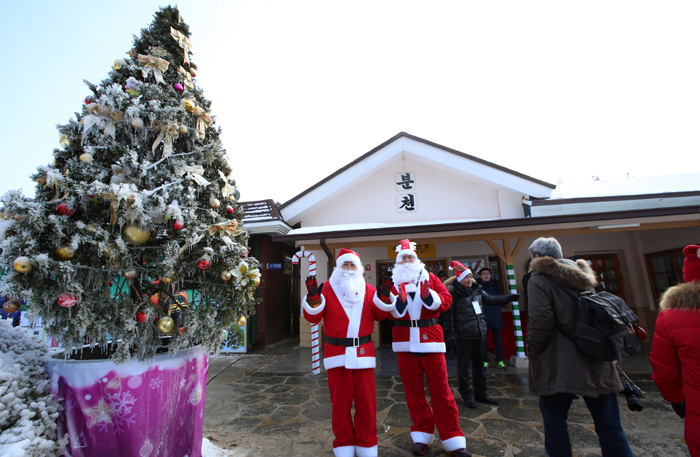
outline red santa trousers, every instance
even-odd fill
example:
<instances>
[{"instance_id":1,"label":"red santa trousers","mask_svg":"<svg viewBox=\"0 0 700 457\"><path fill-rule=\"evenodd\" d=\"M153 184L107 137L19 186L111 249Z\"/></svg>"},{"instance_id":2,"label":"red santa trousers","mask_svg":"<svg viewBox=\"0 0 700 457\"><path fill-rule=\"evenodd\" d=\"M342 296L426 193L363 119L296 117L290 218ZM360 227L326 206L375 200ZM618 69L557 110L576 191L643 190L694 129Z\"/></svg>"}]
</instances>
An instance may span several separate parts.
<instances>
[{"instance_id":1,"label":"red santa trousers","mask_svg":"<svg viewBox=\"0 0 700 457\"><path fill-rule=\"evenodd\" d=\"M338 367L327 370L328 383L332 406L332 427L335 438L333 442L333 448L348 446L355 446L369 448L377 445L375 374L374 369L347 369L343 367ZM354 425L351 410L354 400L355 406Z\"/></svg>"},{"instance_id":2,"label":"red santa trousers","mask_svg":"<svg viewBox=\"0 0 700 457\"><path fill-rule=\"evenodd\" d=\"M407 404L412 422L411 431L423 433L432 438L433 433L436 427L443 443L457 437L464 437L459 425L459 412L448 382L448 375L445 360L443 353L428 353L418 356L408 352L397 352L399 370L405 393ZM424 374L427 379L428 387L431 396L432 410L426 396L424 384ZM450 441L461 442L464 438ZM460 448L465 447L460 444Z\"/></svg>"}]
</instances>

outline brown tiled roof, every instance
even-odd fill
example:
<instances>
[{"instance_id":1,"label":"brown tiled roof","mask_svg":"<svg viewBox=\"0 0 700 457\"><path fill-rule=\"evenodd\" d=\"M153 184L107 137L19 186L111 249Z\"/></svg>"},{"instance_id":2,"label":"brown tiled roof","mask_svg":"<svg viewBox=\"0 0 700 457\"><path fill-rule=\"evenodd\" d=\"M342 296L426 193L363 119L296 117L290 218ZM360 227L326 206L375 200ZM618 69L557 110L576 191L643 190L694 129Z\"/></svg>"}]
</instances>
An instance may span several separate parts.
<instances>
[{"instance_id":1,"label":"brown tiled roof","mask_svg":"<svg viewBox=\"0 0 700 457\"><path fill-rule=\"evenodd\" d=\"M246 223L260 222L277 221L284 221L274 201L269 199L265 200L246 202L242 202L240 203L244 210L243 222Z\"/></svg>"}]
</instances>

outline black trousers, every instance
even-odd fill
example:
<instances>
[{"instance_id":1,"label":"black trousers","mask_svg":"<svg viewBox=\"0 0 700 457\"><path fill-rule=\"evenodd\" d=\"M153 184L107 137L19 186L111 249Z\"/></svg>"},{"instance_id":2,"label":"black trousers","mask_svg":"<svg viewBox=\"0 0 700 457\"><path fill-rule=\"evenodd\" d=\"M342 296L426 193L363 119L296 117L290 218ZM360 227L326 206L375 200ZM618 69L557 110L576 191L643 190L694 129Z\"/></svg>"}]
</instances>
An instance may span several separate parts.
<instances>
[{"instance_id":1,"label":"black trousers","mask_svg":"<svg viewBox=\"0 0 700 457\"><path fill-rule=\"evenodd\" d=\"M469 379L469 369L471 364L474 392L475 397L485 396L487 392L486 378L483 372L483 348L481 339L473 340L458 340L456 342L458 382L458 389L463 399L471 398Z\"/></svg>"}]
</instances>

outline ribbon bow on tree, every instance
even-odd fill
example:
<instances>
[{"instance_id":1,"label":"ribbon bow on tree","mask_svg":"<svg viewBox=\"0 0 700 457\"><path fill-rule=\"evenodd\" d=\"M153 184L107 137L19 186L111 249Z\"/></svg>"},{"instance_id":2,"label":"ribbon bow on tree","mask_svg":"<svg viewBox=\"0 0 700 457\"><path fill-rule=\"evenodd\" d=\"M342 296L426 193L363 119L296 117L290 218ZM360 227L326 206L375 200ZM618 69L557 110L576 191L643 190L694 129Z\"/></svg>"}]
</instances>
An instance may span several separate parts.
<instances>
[{"instance_id":1,"label":"ribbon bow on tree","mask_svg":"<svg viewBox=\"0 0 700 457\"><path fill-rule=\"evenodd\" d=\"M145 79L151 70L153 70L154 75L156 82L160 83L164 83L162 72L166 72L169 66L169 62L161 58L149 55L138 54L138 62L142 69L142 74Z\"/></svg>"},{"instance_id":2,"label":"ribbon bow on tree","mask_svg":"<svg viewBox=\"0 0 700 457\"><path fill-rule=\"evenodd\" d=\"M152 152L155 153L155 151L158 146L162 141L164 144L163 153L163 157L166 157L172 154L173 148L173 136L177 136L178 125L175 123L170 122L161 124L155 129L159 131L159 133L157 137L152 146Z\"/></svg>"},{"instance_id":3,"label":"ribbon bow on tree","mask_svg":"<svg viewBox=\"0 0 700 457\"><path fill-rule=\"evenodd\" d=\"M236 220L232 220L225 223L219 224L215 224L208 227L209 235L215 235L218 231L222 237L228 235L234 235L238 232L236 231L238 223Z\"/></svg>"},{"instance_id":4,"label":"ribbon bow on tree","mask_svg":"<svg viewBox=\"0 0 700 457\"><path fill-rule=\"evenodd\" d=\"M190 73L181 66L179 66L178 69L178 73L182 75L183 75L184 78L183 85L187 88L191 90L194 89L194 85L192 81L192 77Z\"/></svg>"},{"instance_id":5,"label":"ribbon bow on tree","mask_svg":"<svg viewBox=\"0 0 700 457\"><path fill-rule=\"evenodd\" d=\"M193 113L199 117L196 124L196 133L199 140L203 140L205 137L206 128L210 126L213 122L211 117L204 109L199 106L195 106Z\"/></svg>"},{"instance_id":6,"label":"ribbon bow on tree","mask_svg":"<svg viewBox=\"0 0 700 457\"><path fill-rule=\"evenodd\" d=\"M171 36L177 41L181 48L183 48L184 54L184 63L189 64L189 51L192 47L190 40L181 32L171 27Z\"/></svg>"},{"instance_id":7,"label":"ribbon bow on tree","mask_svg":"<svg viewBox=\"0 0 700 457\"><path fill-rule=\"evenodd\" d=\"M176 176L180 177L186 174L188 175L186 176L194 181L199 185L204 186L209 186L209 181L203 177L204 169L202 165L184 165L175 169Z\"/></svg>"},{"instance_id":8,"label":"ribbon bow on tree","mask_svg":"<svg viewBox=\"0 0 700 457\"><path fill-rule=\"evenodd\" d=\"M94 126L103 126L104 130L104 135L115 138L116 130L116 123L121 121L123 113L107 105L95 103L90 103L86 108L89 114L82 119L85 134L89 132ZM85 135L83 135L83 140L85 139Z\"/></svg>"}]
</instances>

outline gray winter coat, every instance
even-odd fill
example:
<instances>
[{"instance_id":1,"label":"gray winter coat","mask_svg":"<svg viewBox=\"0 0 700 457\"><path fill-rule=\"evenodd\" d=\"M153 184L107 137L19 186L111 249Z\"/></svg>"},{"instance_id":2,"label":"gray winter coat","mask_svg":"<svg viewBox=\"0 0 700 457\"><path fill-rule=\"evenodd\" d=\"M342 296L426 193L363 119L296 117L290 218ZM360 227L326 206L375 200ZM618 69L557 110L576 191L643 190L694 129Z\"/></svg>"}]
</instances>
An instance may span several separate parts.
<instances>
[{"instance_id":1,"label":"gray winter coat","mask_svg":"<svg viewBox=\"0 0 700 457\"><path fill-rule=\"evenodd\" d=\"M537 395L544 396L560 393L568 393L591 397L622 391L622 384L614 363L591 359L578 353L573 342L557 328L563 328L569 334L574 334L576 299L561 288L566 287L580 291L593 289L597 282L595 276L586 261L580 259L575 262L567 259L555 259L551 257L539 257L532 260L533 273L528 283L529 320L526 339L528 350L530 391Z\"/></svg>"}]
</instances>

